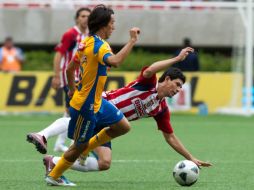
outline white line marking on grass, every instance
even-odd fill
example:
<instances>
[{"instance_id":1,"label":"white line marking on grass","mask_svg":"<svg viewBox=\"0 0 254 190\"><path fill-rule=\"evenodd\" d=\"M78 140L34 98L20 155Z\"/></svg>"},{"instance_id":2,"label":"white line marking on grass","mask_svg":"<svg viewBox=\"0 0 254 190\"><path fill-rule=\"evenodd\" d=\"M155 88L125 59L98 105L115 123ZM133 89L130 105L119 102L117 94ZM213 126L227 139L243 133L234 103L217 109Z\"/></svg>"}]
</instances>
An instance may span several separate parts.
<instances>
[{"instance_id":1,"label":"white line marking on grass","mask_svg":"<svg viewBox=\"0 0 254 190\"><path fill-rule=\"evenodd\" d=\"M112 160L113 163L171 163L174 161L170 160ZM42 164L42 160L40 159L19 159L21 160L15 159L0 159L0 162L3 163L22 163L35 162L41 162ZM237 162L233 161L212 161L213 164L234 164ZM238 164L253 164L253 161L237 161Z\"/></svg>"},{"instance_id":2,"label":"white line marking on grass","mask_svg":"<svg viewBox=\"0 0 254 190\"><path fill-rule=\"evenodd\" d=\"M155 162L159 163L164 162L162 163L166 162L170 162L167 160L112 160L112 162L117 163L157 163Z\"/></svg>"},{"instance_id":3,"label":"white line marking on grass","mask_svg":"<svg viewBox=\"0 0 254 190\"><path fill-rule=\"evenodd\" d=\"M170 162L169 160L112 160L112 162L117 163L157 163L155 162L160 163ZM0 158L0 162L13 162L11 163L16 162L42 162L42 160L38 159L40 160L33 159L29 159L23 160L25 159L20 160L14 159L5 159L1 160Z\"/></svg>"},{"instance_id":4,"label":"white line marking on grass","mask_svg":"<svg viewBox=\"0 0 254 190\"><path fill-rule=\"evenodd\" d=\"M13 160L15 159L11 160L10 159L8 160L0 160L0 162L8 162L6 163L11 162L11 163L18 162L42 162L42 160L38 159L40 160L33 160L29 159L25 160Z\"/></svg>"}]
</instances>

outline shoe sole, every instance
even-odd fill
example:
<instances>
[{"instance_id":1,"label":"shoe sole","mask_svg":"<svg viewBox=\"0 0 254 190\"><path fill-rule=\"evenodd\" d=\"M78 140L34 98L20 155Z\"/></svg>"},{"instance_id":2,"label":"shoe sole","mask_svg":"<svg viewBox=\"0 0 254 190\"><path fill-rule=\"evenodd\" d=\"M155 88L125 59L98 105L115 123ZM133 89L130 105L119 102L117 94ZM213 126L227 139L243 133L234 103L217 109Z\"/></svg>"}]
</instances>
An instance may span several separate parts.
<instances>
[{"instance_id":1,"label":"shoe sole","mask_svg":"<svg viewBox=\"0 0 254 190\"><path fill-rule=\"evenodd\" d=\"M28 134L27 137L27 141L30 143L34 144L38 152L40 152L42 154L46 154L47 153L47 149L44 148L46 147L44 147L37 141L33 138L33 136Z\"/></svg>"}]
</instances>

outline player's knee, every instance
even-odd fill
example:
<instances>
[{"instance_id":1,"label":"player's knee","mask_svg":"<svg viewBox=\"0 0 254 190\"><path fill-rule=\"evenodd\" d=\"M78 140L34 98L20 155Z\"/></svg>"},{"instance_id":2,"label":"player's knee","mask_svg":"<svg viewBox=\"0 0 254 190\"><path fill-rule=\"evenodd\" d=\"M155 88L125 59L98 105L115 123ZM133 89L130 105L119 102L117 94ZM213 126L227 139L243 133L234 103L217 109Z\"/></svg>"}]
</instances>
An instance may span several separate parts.
<instances>
[{"instance_id":1,"label":"player's knee","mask_svg":"<svg viewBox=\"0 0 254 190\"><path fill-rule=\"evenodd\" d=\"M131 127L128 123L128 125L126 125L125 129L124 127L124 132L127 133L131 130Z\"/></svg>"},{"instance_id":2,"label":"player's knee","mask_svg":"<svg viewBox=\"0 0 254 190\"><path fill-rule=\"evenodd\" d=\"M122 128L123 130L122 129L123 134L127 133L131 130L131 126L129 122L128 123L127 119Z\"/></svg>"},{"instance_id":3,"label":"player's knee","mask_svg":"<svg viewBox=\"0 0 254 190\"><path fill-rule=\"evenodd\" d=\"M131 128L130 125L125 125L118 131L119 135L123 135L129 132Z\"/></svg>"},{"instance_id":4,"label":"player's knee","mask_svg":"<svg viewBox=\"0 0 254 190\"><path fill-rule=\"evenodd\" d=\"M99 169L102 170L108 170L109 169L111 165L111 161L107 160L101 160L103 161L99 161Z\"/></svg>"}]
</instances>

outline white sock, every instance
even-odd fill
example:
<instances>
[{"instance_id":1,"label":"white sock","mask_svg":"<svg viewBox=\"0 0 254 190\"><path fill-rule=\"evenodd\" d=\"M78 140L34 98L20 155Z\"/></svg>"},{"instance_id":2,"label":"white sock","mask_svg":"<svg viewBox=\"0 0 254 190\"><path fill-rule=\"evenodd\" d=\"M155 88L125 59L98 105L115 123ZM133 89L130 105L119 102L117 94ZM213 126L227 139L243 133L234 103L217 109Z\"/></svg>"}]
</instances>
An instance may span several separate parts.
<instances>
[{"instance_id":1,"label":"white sock","mask_svg":"<svg viewBox=\"0 0 254 190\"><path fill-rule=\"evenodd\" d=\"M49 126L38 133L39 134L43 136L47 139L50 137L61 134L62 133L66 131L67 131L70 119L71 118L63 117L58 119L50 125Z\"/></svg>"},{"instance_id":2,"label":"white sock","mask_svg":"<svg viewBox=\"0 0 254 190\"><path fill-rule=\"evenodd\" d=\"M66 146L64 145L67 138L67 130L63 132L64 133L59 134L56 140L55 144L54 148L55 146L55 151L57 151L57 148L62 146Z\"/></svg>"},{"instance_id":3,"label":"white sock","mask_svg":"<svg viewBox=\"0 0 254 190\"><path fill-rule=\"evenodd\" d=\"M85 165L80 165L78 160L77 159L71 167L71 169L78 171L84 172L95 171L99 171L99 168L97 159L93 157L87 157L85 164L86 163ZM53 163L55 164L59 161L61 157L54 157L53 159Z\"/></svg>"},{"instance_id":4,"label":"white sock","mask_svg":"<svg viewBox=\"0 0 254 190\"><path fill-rule=\"evenodd\" d=\"M66 111L65 111L63 115L63 117L70 117L69 113Z\"/></svg>"}]
</instances>

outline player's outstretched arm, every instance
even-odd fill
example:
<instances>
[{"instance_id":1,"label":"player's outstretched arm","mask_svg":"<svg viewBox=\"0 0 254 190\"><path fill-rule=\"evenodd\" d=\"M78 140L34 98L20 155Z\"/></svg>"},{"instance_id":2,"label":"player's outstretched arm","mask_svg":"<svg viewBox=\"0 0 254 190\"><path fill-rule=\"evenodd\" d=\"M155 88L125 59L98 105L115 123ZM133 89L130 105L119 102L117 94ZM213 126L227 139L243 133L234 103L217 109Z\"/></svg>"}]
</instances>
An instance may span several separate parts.
<instances>
[{"instance_id":1,"label":"player's outstretched arm","mask_svg":"<svg viewBox=\"0 0 254 190\"><path fill-rule=\"evenodd\" d=\"M158 72L166 70L167 68L176 63L182 61L187 57L190 52L194 52L194 49L190 47L185 47L187 48L182 49L178 56L168 59L160 61L155 62L147 68L144 70L143 75L145 78L149 78L151 77Z\"/></svg>"},{"instance_id":2,"label":"player's outstretched arm","mask_svg":"<svg viewBox=\"0 0 254 190\"><path fill-rule=\"evenodd\" d=\"M206 162L199 160L192 156L190 152L186 149L179 139L178 139L174 133L167 133L163 132L164 137L168 144L177 152L183 156L187 159L193 161L197 166L201 166L206 167L212 166L212 164L208 162Z\"/></svg>"},{"instance_id":3,"label":"player's outstretched arm","mask_svg":"<svg viewBox=\"0 0 254 190\"><path fill-rule=\"evenodd\" d=\"M124 60L128 55L137 41L138 40L138 36L140 33L140 29L136 27L135 27L130 30L130 38L126 45L116 54L108 57L106 61L108 61L106 62L112 66L117 67L124 61Z\"/></svg>"}]
</instances>

